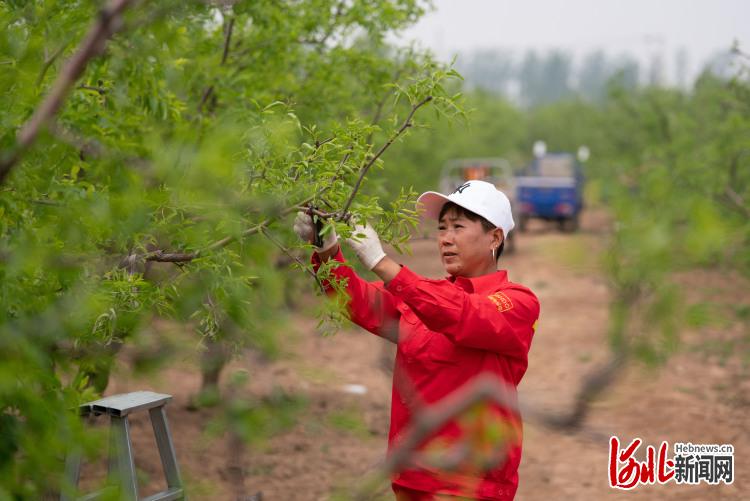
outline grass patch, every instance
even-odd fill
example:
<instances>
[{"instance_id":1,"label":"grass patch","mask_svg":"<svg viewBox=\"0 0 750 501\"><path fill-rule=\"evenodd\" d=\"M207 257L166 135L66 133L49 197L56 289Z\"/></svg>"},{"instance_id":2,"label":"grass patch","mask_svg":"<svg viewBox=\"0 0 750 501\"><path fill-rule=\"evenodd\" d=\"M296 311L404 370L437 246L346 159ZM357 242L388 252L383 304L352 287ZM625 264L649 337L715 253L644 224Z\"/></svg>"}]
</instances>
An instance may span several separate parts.
<instances>
[{"instance_id":1,"label":"grass patch","mask_svg":"<svg viewBox=\"0 0 750 501\"><path fill-rule=\"evenodd\" d=\"M307 408L309 402L306 397L299 395L291 395L279 390L262 399L242 398L236 398L226 401L219 416L208 424L206 432L211 436L216 437L227 431L231 431L248 444L256 446L261 445L269 438L287 430L297 423L299 414Z\"/></svg>"},{"instance_id":2,"label":"grass patch","mask_svg":"<svg viewBox=\"0 0 750 501\"><path fill-rule=\"evenodd\" d=\"M328 425L338 430L351 434L360 438L366 438L370 436L367 426L359 412L351 409L342 410L334 412L328 415L326 420Z\"/></svg>"}]
</instances>

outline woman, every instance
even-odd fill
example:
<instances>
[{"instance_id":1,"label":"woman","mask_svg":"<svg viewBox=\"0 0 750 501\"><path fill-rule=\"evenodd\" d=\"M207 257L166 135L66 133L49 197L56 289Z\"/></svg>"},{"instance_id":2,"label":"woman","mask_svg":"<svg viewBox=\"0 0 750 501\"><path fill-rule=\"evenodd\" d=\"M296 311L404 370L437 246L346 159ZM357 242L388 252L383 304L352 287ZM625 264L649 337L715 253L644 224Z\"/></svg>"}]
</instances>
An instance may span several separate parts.
<instances>
[{"instance_id":1,"label":"woman","mask_svg":"<svg viewBox=\"0 0 750 501\"><path fill-rule=\"evenodd\" d=\"M398 264L384 252L377 234L369 225L357 228L358 237L346 240L363 264L381 278L383 282L368 282L357 275L349 266L337 266L333 272L336 277L348 279L349 309L352 321L373 333L397 343L388 448L393 448L411 420L413 407L420 403L433 404L479 375L489 373L515 388L527 369L527 357L539 310L538 300L530 290L507 280L507 273L496 269L505 239L514 226L508 198L491 184L483 181L469 181L447 196L432 192L423 193L418 200L425 216L438 221L438 249L448 277L438 280L425 278ZM512 412L498 408L498 416L512 427L518 439L510 448L505 462L488 471L474 474L447 474L428 466L402 471L393 478L393 488L398 500L425 500L456 496L474 499L513 500L518 484L517 472L521 454L520 438L521 422ZM329 234L311 258L315 268L330 258L345 262L335 234ZM457 422L449 422L432 439L449 445L461 439L462 431ZM310 216L299 212L294 229L302 239L312 242L314 229Z\"/></svg>"}]
</instances>

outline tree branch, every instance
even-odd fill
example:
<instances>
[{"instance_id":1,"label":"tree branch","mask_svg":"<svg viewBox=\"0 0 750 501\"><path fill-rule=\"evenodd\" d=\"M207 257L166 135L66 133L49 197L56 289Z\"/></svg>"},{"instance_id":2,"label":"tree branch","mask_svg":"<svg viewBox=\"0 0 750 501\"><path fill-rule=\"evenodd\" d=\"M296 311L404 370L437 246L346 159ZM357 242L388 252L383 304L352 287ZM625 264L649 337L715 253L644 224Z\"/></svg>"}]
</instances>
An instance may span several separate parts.
<instances>
[{"instance_id":1,"label":"tree branch","mask_svg":"<svg viewBox=\"0 0 750 501\"><path fill-rule=\"evenodd\" d=\"M216 241L205 247L194 252L185 253L183 252L168 252L161 250L154 250L141 255L131 255L132 259L147 261L181 263L190 262L207 253L224 247L235 241L238 237L234 235L229 235ZM284 209L276 216L265 220L243 231L239 237L242 238L262 232L273 222L284 217L293 212L300 210L309 210L305 206L319 197L326 191L333 187L333 182L351 153L351 147L350 150L345 154L340 163L336 174L329 185L324 187L313 195L307 197L301 201ZM325 144L329 143L336 138L332 137L321 141L316 142L316 151ZM326 218L334 217L334 214L321 212Z\"/></svg>"},{"instance_id":2,"label":"tree branch","mask_svg":"<svg viewBox=\"0 0 750 501\"><path fill-rule=\"evenodd\" d=\"M36 86L40 85L43 81L47 71L58 57L61 55L67 45L67 41L66 43L61 45L54 53L45 59L43 66L38 77L37 76Z\"/></svg>"},{"instance_id":3,"label":"tree branch","mask_svg":"<svg viewBox=\"0 0 750 501\"><path fill-rule=\"evenodd\" d=\"M239 237L232 235L230 235L216 241L205 247L194 252L187 253L173 252L166 252L162 250L151 251L141 255L133 255L132 259L147 261L162 262L190 262L207 253L224 247L235 241ZM310 203L314 198L314 196L310 196L300 202L289 207L283 210L275 217L267 219L243 231L240 235L240 237L247 237L261 232L273 222L288 215L289 214L298 210L300 206Z\"/></svg>"},{"instance_id":4,"label":"tree branch","mask_svg":"<svg viewBox=\"0 0 750 501\"><path fill-rule=\"evenodd\" d=\"M547 413L535 412L535 416L541 423L549 428L561 431L572 431L581 428L590 408L590 404L615 381L625 366L627 355L623 352L615 352L606 364L595 370L586 377L581 384L571 409L564 415L552 415Z\"/></svg>"},{"instance_id":5,"label":"tree branch","mask_svg":"<svg viewBox=\"0 0 750 501\"><path fill-rule=\"evenodd\" d=\"M743 150L734 155L730 164L728 180L725 187L724 194L728 200L732 203L734 208L736 209L746 217L750 218L750 210L742 197L734 188L738 184L737 173L741 158L750 152L750 150Z\"/></svg>"},{"instance_id":6,"label":"tree branch","mask_svg":"<svg viewBox=\"0 0 750 501\"><path fill-rule=\"evenodd\" d=\"M344 13L345 2L343 1L338 4L326 30L320 38L311 37L309 38L302 38L298 39L298 42L304 44L314 45L318 46L318 51L322 50L329 38L332 36L336 29L338 20Z\"/></svg>"},{"instance_id":7,"label":"tree branch","mask_svg":"<svg viewBox=\"0 0 750 501\"><path fill-rule=\"evenodd\" d=\"M33 143L41 130L47 123L61 108L73 84L81 76L90 60L103 52L107 42L122 26L121 16L123 12L134 0L111 0L109 4L100 11L97 20L92 26L78 50L62 69L49 94L36 109L32 116L23 126L17 136L17 142L13 150L0 159L0 183L2 183L12 168L18 161L22 155Z\"/></svg>"},{"instance_id":8,"label":"tree branch","mask_svg":"<svg viewBox=\"0 0 750 501\"><path fill-rule=\"evenodd\" d=\"M189 262L193 260L197 257L197 253L173 253L165 252L161 250L156 250L142 257L145 261L166 262L178 263Z\"/></svg>"},{"instance_id":9,"label":"tree branch","mask_svg":"<svg viewBox=\"0 0 750 501\"><path fill-rule=\"evenodd\" d=\"M322 194L331 189L332 189L334 184L338 179L345 164L350 157L354 147L350 145L346 154L342 158L333 177L331 179L328 185L321 187L312 198L312 200L319 198Z\"/></svg>"},{"instance_id":10,"label":"tree branch","mask_svg":"<svg viewBox=\"0 0 750 501\"><path fill-rule=\"evenodd\" d=\"M746 204L744 200L730 185L725 187L725 195L728 200L732 202L732 206L747 218L750 218L750 209Z\"/></svg>"},{"instance_id":11,"label":"tree branch","mask_svg":"<svg viewBox=\"0 0 750 501\"><path fill-rule=\"evenodd\" d=\"M231 41L235 19L233 16L227 26L225 32L222 55L220 66L225 65L229 54ZM214 90L214 85L210 84L204 91L198 107L198 112L201 113L206 102L213 96Z\"/></svg>"},{"instance_id":12,"label":"tree branch","mask_svg":"<svg viewBox=\"0 0 750 501\"><path fill-rule=\"evenodd\" d=\"M369 160L364 163L360 169L359 177L346 203L338 215L339 220L343 219L348 211L358 191L365 176L370 168L382 155L412 124L412 119L417 110L433 99L433 96L426 96L423 100L412 106L410 112L401 126L381 147Z\"/></svg>"},{"instance_id":13,"label":"tree branch","mask_svg":"<svg viewBox=\"0 0 750 501\"><path fill-rule=\"evenodd\" d=\"M295 256L285 247L268 232L266 228L263 228L261 231L267 238L283 252L289 257L299 264L302 270L312 276L315 280L321 292L321 293L325 294L325 290L322 284L315 273L309 269L307 265L300 260L297 256Z\"/></svg>"},{"instance_id":14,"label":"tree branch","mask_svg":"<svg viewBox=\"0 0 750 501\"><path fill-rule=\"evenodd\" d=\"M229 22L226 33L221 61L221 65L225 64L229 53L232 34L233 34L233 28L236 18L232 17Z\"/></svg>"},{"instance_id":15,"label":"tree branch","mask_svg":"<svg viewBox=\"0 0 750 501\"><path fill-rule=\"evenodd\" d=\"M213 93L214 86L211 83L204 91L200 102L198 108L199 113L202 111L203 107Z\"/></svg>"},{"instance_id":16,"label":"tree branch","mask_svg":"<svg viewBox=\"0 0 750 501\"><path fill-rule=\"evenodd\" d=\"M56 121L51 121L48 125L49 130L52 135L59 140L75 148L79 151L79 156L97 158L103 155L105 149L97 140L81 137L72 131L59 125Z\"/></svg>"},{"instance_id":17,"label":"tree branch","mask_svg":"<svg viewBox=\"0 0 750 501\"><path fill-rule=\"evenodd\" d=\"M380 121L383 109L387 101L391 94L390 93L386 93L376 106L376 109L374 113L370 123L374 126ZM368 135L366 139L366 144L371 144L374 135L374 131L371 131Z\"/></svg>"},{"instance_id":18,"label":"tree branch","mask_svg":"<svg viewBox=\"0 0 750 501\"><path fill-rule=\"evenodd\" d=\"M377 125L381 118L383 110L387 101L392 94L391 92L386 92L376 106L376 108L372 118L370 122L373 125ZM396 85L404 71L404 67L400 65L390 81ZM373 136L373 132L370 132L366 140L367 143L370 144L372 140Z\"/></svg>"}]
</instances>

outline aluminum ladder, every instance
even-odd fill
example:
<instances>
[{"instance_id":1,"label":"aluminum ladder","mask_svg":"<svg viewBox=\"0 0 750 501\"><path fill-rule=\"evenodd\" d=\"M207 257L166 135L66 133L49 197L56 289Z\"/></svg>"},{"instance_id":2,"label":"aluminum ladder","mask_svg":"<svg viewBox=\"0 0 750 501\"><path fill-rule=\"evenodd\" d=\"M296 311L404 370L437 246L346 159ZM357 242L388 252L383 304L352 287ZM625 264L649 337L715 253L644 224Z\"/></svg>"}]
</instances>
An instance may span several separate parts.
<instances>
[{"instance_id":1,"label":"aluminum ladder","mask_svg":"<svg viewBox=\"0 0 750 501\"><path fill-rule=\"evenodd\" d=\"M107 397L81 405L80 410L81 416L92 416L106 415L110 416L109 475L111 483L119 486L121 498L130 501L169 501L186 499L167 419L165 405L172 399L172 395L156 393L149 391L139 391ZM131 413L148 410L167 483L167 490L159 492L145 498L139 498L135 466L128 417ZM68 481L74 486L78 486L82 456L79 449L70 453L66 459L65 474ZM97 499L104 494L105 489L84 496L77 501L88 501ZM64 493L60 497L61 501L74 501Z\"/></svg>"}]
</instances>

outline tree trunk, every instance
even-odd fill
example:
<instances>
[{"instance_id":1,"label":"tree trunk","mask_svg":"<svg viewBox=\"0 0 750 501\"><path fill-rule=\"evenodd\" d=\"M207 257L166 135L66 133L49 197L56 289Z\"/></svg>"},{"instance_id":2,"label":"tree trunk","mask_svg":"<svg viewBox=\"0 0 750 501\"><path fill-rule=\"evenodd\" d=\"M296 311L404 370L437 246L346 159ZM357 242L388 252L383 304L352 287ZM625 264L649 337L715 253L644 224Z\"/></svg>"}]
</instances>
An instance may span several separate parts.
<instances>
[{"instance_id":1,"label":"tree trunk","mask_svg":"<svg viewBox=\"0 0 750 501\"><path fill-rule=\"evenodd\" d=\"M230 350L223 341L207 338L205 343L206 349L201 355L201 374L202 378L200 390L189 406L196 408L217 405L220 399L219 383L222 370L230 358Z\"/></svg>"}]
</instances>

